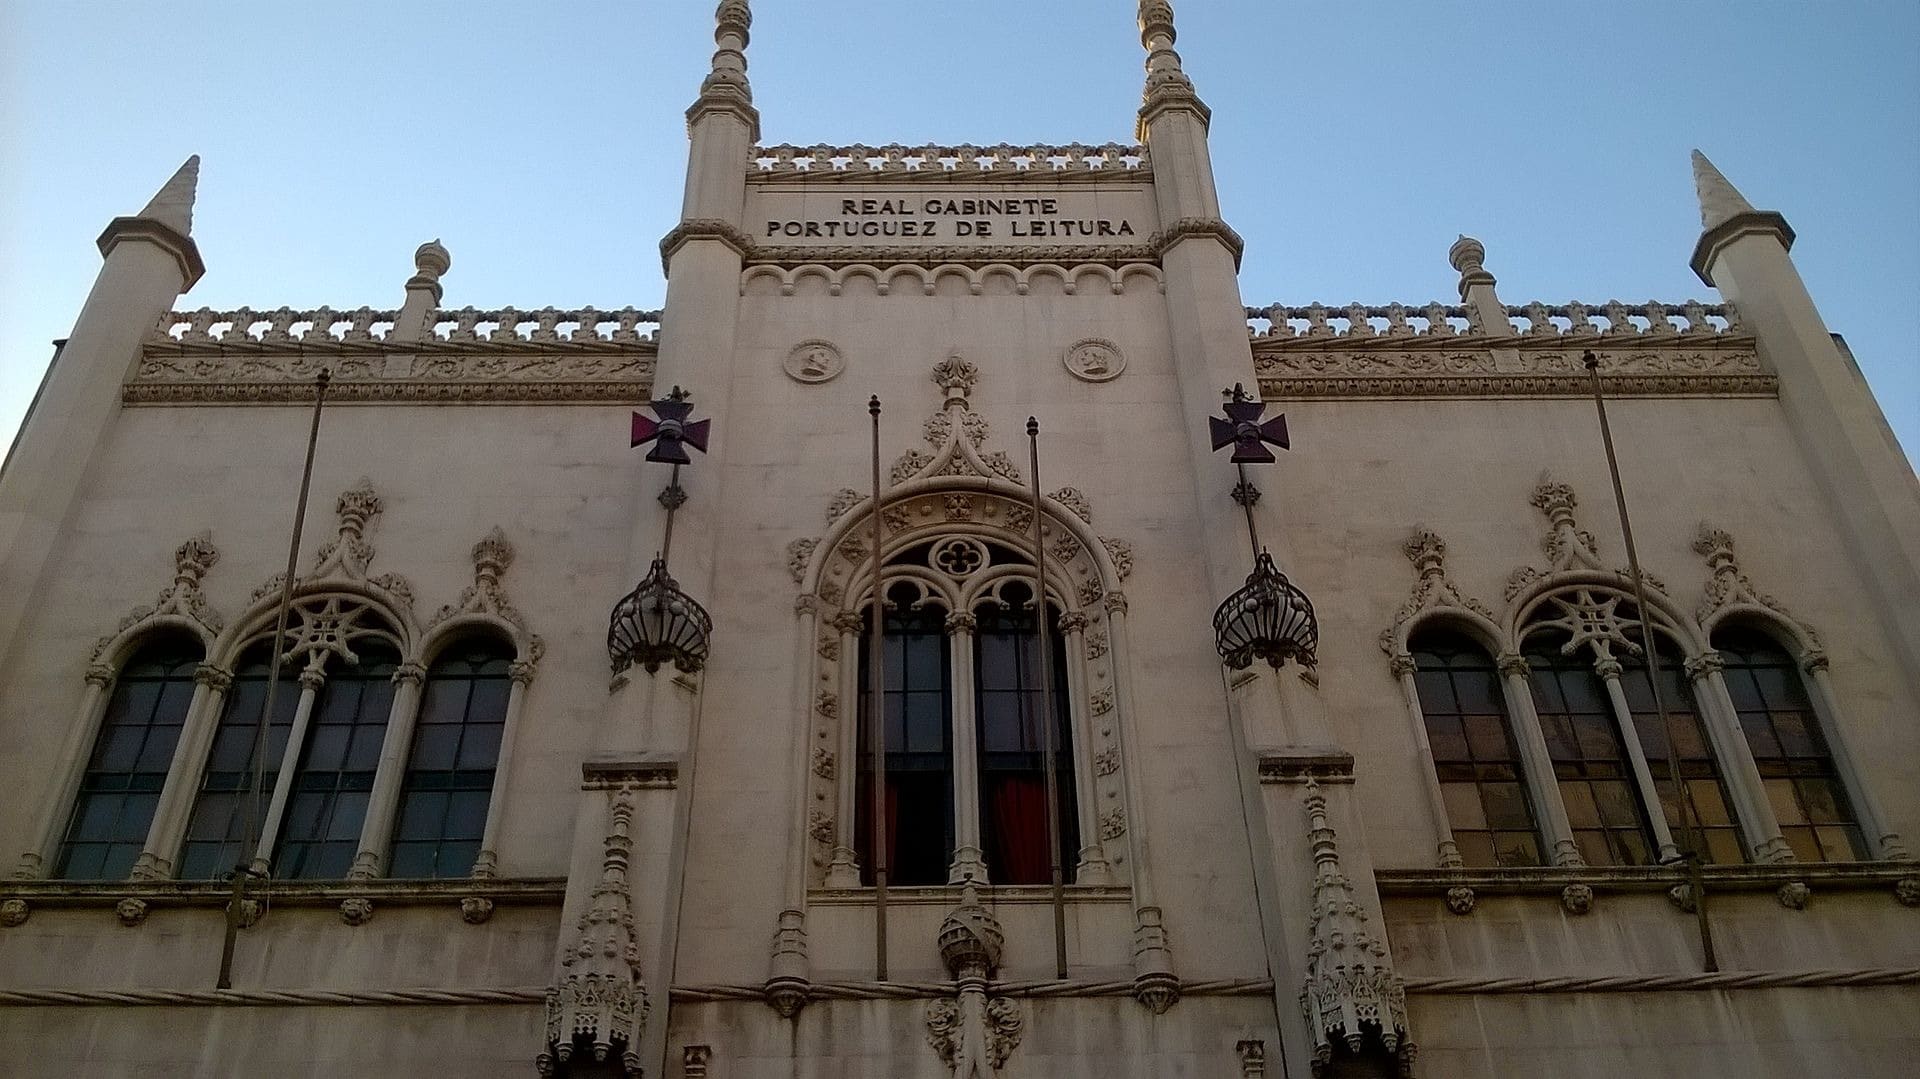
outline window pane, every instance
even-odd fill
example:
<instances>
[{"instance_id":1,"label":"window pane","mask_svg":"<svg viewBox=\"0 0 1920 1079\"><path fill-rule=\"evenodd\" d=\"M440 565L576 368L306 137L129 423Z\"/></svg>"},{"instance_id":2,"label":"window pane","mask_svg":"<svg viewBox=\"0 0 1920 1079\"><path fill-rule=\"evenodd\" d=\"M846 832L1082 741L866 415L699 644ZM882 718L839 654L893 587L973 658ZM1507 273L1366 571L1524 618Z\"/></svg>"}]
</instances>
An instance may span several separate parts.
<instances>
[{"instance_id":1,"label":"window pane","mask_svg":"<svg viewBox=\"0 0 1920 1079\"><path fill-rule=\"evenodd\" d=\"M1743 731L1757 768L1764 777L1765 792L1788 842L1801 860L1849 860L1865 854L1852 809L1829 754L1796 664L1778 643L1754 630L1737 627L1716 632L1713 642L1728 662L1724 675L1732 693L1736 682ZM1810 821L1817 829L1805 828Z\"/></svg>"},{"instance_id":2,"label":"window pane","mask_svg":"<svg viewBox=\"0 0 1920 1079\"><path fill-rule=\"evenodd\" d=\"M513 652L503 643L481 639L463 649L442 654L428 671L422 700L433 702L433 723L416 724L410 746L390 860L390 875L420 878L453 876L470 872L483 831L512 683L507 675Z\"/></svg>"}]
</instances>

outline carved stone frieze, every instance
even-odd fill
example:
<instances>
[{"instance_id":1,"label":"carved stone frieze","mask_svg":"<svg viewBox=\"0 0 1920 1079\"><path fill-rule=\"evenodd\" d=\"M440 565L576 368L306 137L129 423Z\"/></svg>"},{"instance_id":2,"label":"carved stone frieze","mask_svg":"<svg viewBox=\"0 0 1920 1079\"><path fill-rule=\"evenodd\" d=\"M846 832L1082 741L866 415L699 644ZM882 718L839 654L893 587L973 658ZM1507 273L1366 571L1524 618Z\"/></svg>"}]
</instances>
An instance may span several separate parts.
<instances>
[{"instance_id":1,"label":"carved stone frieze","mask_svg":"<svg viewBox=\"0 0 1920 1079\"><path fill-rule=\"evenodd\" d=\"M358 356L302 352L200 353L169 345L150 345L121 392L125 404L240 404L309 401L314 395L314 377L322 367L331 371L328 400L376 403L460 402L476 403L645 401L651 392L654 369L652 344L612 353L597 347L578 352L487 355L445 351L450 346L394 343L394 350L409 350L392 358L379 351Z\"/></svg>"}]
</instances>

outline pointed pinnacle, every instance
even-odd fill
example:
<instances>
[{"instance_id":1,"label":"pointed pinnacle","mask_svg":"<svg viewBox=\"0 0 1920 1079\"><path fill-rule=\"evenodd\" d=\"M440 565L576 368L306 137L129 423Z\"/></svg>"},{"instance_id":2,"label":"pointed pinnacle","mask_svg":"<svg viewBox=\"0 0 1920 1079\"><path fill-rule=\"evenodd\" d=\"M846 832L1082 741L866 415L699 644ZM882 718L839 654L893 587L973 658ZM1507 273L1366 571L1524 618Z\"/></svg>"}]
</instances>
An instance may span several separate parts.
<instances>
[{"instance_id":1,"label":"pointed pinnacle","mask_svg":"<svg viewBox=\"0 0 1920 1079\"><path fill-rule=\"evenodd\" d=\"M195 200L200 161L198 154L189 157L136 216L157 221L175 230L183 236L190 236L193 204Z\"/></svg>"},{"instance_id":2,"label":"pointed pinnacle","mask_svg":"<svg viewBox=\"0 0 1920 1079\"><path fill-rule=\"evenodd\" d=\"M1709 230L1741 214L1756 212L1755 208L1726 178L1700 150L1692 150L1692 170L1701 213L1703 230Z\"/></svg>"}]
</instances>

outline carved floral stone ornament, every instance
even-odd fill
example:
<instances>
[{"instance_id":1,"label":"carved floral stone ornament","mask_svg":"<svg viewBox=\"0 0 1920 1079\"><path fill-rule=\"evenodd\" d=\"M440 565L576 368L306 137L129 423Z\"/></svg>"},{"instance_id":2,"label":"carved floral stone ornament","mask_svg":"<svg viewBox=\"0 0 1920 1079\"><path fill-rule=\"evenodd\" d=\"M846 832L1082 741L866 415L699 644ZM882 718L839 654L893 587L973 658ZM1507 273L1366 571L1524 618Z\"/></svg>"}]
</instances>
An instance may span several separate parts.
<instances>
[{"instance_id":1,"label":"carved floral stone ornament","mask_svg":"<svg viewBox=\"0 0 1920 1079\"><path fill-rule=\"evenodd\" d=\"M1096 383L1110 381L1122 373L1126 365L1126 357L1116 344L1106 339L1088 338L1073 344L1064 353L1063 362L1069 373L1084 381Z\"/></svg>"},{"instance_id":2,"label":"carved floral stone ornament","mask_svg":"<svg viewBox=\"0 0 1920 1079\"><path fill-rule=\"evenodd\" d=\"M838 348L830 342L823 340L807 340L799 343L791 350L783 362L783 368L787 375L796 381L804 383L821 383L831 380L845 369L845 361Z\"/></svg>"},{"instance_id":3,"label":"carved floral stone ornament","mask_svg":"<svg viewBox=\"0 0 1920 1079\"><path fill-rule=\"evenodd\" d=\"M1019 1005L1008 997L988 997L988 980L998 965L1002 953L1003 933L992 913L979 904L976 886L970 881L964 886L962 902L943 922L938 935L939 952L956 982L957 992L953 998L937 998L929 1003L926 1015L927 1039L955 1079L992 1079L1018 1045L1025 1022Z\"/></svg>"},{"instance_id":4,"label":"carved floral stone ornament","mask_svg":"<svg viewBox=\"0 0 1920 1079\"><path fill-rule=\"evenodd\" d=\"M1330 1071L1338 1046L1348 1056L1383 1054L1407 1069L1416 1049L1409 1036L1404 983L1393 969L1384 939L1373 934L1367 913L1355 897L1351 883L1342 871L1335 832L1330 823L1326 799L1316 780L1308 779L1305 796L1309 841L1315 865L1306 980L1299 999L1313 1042L1312 1071L1316 1079Z\"/></svg>"},{"instance_id":5,"label":"carved floral stone ornament","mask_svg":"<svg viewBox=\"0 0 1920 1079\"><path fill-rule=\"evenodd\" d=\"M648 993L643 979L627 881L634 802L631 788L622 788L611 802L601 875L559 961L558 975L545 994L546 1050L536 1057L536 1068L546 1078L563 1074L577 1053L583 1052L617 1079L638 1079L642 1072L639 1044L649 1010Z\"/></svg>"}]
</instances>

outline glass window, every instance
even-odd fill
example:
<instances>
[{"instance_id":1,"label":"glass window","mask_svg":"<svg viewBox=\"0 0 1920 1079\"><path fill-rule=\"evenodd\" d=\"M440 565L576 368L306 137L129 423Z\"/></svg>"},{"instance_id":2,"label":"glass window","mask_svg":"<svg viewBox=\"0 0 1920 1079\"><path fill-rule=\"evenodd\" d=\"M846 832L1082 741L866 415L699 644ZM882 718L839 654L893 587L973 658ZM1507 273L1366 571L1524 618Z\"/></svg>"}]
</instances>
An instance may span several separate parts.
<instances>
[{"instance_id":1,"label":"glass window","mask_svg":"<svg viewBox=\"0 0 1920 1079\"><path fill-rule=\"evenodd\" d=\"M292 879L343 879L353 864L391 709L398 655L385 643L357 642L358 665L330 665L328 676L316 698L306 740L291 780L275 861L275 876Z\"/></svg>"},{"instance_id":2,"label":"glass window","mask_svg":"<svg viewBox=\"0 0 1920 1079\"><path fill-rule=\"evenodd\" d=\"M1652 841L1650 825L1636 792L1630 760L1619 738L1619 730L1607 692L1584 650L1571 655L1563 654L1558 642L1536 634L1526 651L1535 706L1577 847L1589 865L1639 865L1652 863L1658 852Z\"/></svg>"},{"instance_id":3,"label":"glass window","mask_svg":"<svg viewBox=\"0 0 1920 1079\"><path fill-rule=\"evenodd\" d=\"M1868 848L1834 764L1819 722L1793 659L1770 637L1751 629L1736 627L1716 631L1712 644L1725 660L1724 677L1751 752L1784 837L1801 862L1868 860Z\"/></svg>"},{"instance_id":4,"label":"glass window","mask_svg":"<svg viewBox=\"0 0 1920 1079\"><path fill-rule=\"evenodd\" d=\"M951 680L944 610L930 604L915 609L916 592L909 586L897 586L890 594L882 645L888 872L890 884L921 885L945 883L954 843L953 766L950 717ZM865 883L872 883L872 766L869 680L871 608L867 633L862 636L858 685L846 689L857 697L856 845Z\"/></svg>"},{"instance_id":5,"label":"glass window","mask_svg":"<svg viewBox=\"0 0 1920 1079\"><path fill-rule=\"evenodd\" d=\"M395 821L388 875L397 878L455 877L469 874L480 849L511 688L509 670L513 650L500 642L483 639L450 648L435 661L425 680Z\"/></svg>"},{"instance_id":6,"label":"glass window","mask_svg":"<svg viewBox=\"0 0 1920 1079\"><path fill-rule=\"evenodd\" d=\"M1415 684L1455 845L1469 866L1536 866L1542 863L1538 829L1502 696L1499 674L1486 653L1456 633L1432 632L1418 635L1410 646L1416 663Z\"/></svg>"},{"instance_id":7,"label":"glass window","mask_svg":"<svg viewBox=\"0 0 1920 1079\"><path fill-rule=\"evenodd\" d=\"M203 654L197 641L167 638L146 644L127 662L116 678L57 859L54 876L66 879L120 879L130 873L144 843L194 692L193 675Z\"/></svg>"},{"instance_id":8,"label":"glass window","mask_svg":"<svg viewBox=\"0 0 1920 1079\"><path fill-rule=\"evenodd\" d=\"M1719 765L1694 703L1691 688L1674 642L1662 640L1660 663L1660 694L1678 751L1680 782L1688 800L1685 815L1676 801L1666 732L1657 713L1645 663L1629 663L1620 679L1638 736L1659 794L1666 821L1682 850L1691 848L1709 863L1735 864L1746 861L1746 854Z\"/></svg>"},{"instance_id":9,"label":"glass window","mask_svg":"<svg viewBox=\"0 0 1920 1079\"><path fill-rule=\"evenodd\" d=\"M1003 590L1007 605L986 604L976 611L975 662L982 844L991 881L1004 884L1042 884L1051 882L1045 790L1045 732L1041 702L1040 658L1030 588L1011 584ZM1060 809L1060 858L1064 873L1070 878L1079 846L1074 786L1064 638L1056 629L1049 633L1057 804ZM1049 608L1050 623L1058 613Z\"/></svg>"},{"instance_id":10,"label":"glass window","mask_svg":"<svg viewBox=\"0 0 1920 1079\"><path fill-rule=\"evenodd\" d=\"M189 820L176 874L183 879L224 878L252 852L240 849L247 829L257 727L264 711L268 674L268 648L263 642L248 649L238 664ZM272 719L268 726L263 784L252 820L262 819L270 799L301 691L295 671L283 668Z\"/></svg>"}]
</instances>

